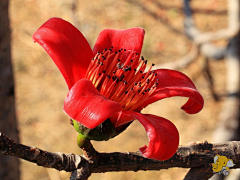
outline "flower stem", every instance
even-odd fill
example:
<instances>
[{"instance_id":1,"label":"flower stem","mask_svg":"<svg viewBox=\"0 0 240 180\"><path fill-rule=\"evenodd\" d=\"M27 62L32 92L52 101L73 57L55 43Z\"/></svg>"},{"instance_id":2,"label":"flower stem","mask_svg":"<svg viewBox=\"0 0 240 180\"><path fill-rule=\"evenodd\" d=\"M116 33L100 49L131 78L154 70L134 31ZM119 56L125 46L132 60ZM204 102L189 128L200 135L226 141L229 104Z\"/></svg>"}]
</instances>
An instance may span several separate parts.
<instances>
[{"instance_id":1,"label":"flower stem","mask_svg":"<svg viewBox=\"0 0 240 180\"><path fill-rule=\"evenodd\" d=\"M85 147L87 147L90 142L90 141L87 137L80 133L78 133L77 139L77 143L80 148L83 149Z\"/></svg>"},{"instance_id":2,"label":"flower stem","mask_svg":"<svg viewBox=\"0 0 240 180\"><path fill-rule=\"evenodd\" d=\"M83 154L90 160L92 160L93 163L96 162L97 158L99 153L95 150L90 141L90 139L89 139L85 136L80 133L79 132L77 139L77 143L79 147L83 150Z\"/></svg>"}]
</instances>

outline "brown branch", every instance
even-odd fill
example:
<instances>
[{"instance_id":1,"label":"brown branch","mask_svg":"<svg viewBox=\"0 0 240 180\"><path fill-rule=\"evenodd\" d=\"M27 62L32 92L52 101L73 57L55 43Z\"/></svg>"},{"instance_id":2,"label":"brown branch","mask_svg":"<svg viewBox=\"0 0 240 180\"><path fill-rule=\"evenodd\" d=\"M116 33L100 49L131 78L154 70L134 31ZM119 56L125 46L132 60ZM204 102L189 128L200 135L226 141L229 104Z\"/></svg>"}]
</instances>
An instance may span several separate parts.
<instances>
[{"instance_id":1,"label":"brown branch","mask_svg":"<svg viewBox=\"0 0 240 180\"><path fill-rule=\"evenodd\" d=\"M212 96L215 101L219 101L220 99L220 98L217 94L214 87L215 87L214 84L215 86L214 82L211 69L210 68L209 64L209 60L206 56L205 58L203 70L203 74L205 78L207 81L207 83L209 87L210 92Z\"/></svg>"},{"instance_id":2,"label":"brown branch","mask_svg":"<svg viewBox=\"0 0 240 180\"><path fill-rule=\"evenodd\" d=\"M37 165L49 168L54 168L58 170L70 171L73 172L71 178L79 179L83 180L88 178L92 173L109 172L149 170L155 170L166 169L174 167L188 168L192 168L185 178L186 180L193 176L192 172L200 174L203 170L207 175L207 177L211 177L212 173L211 168L214 156L217 154L226 156L232 159L235 165L233 168L240 168L240 141L235 141L215 144L211 144L206 142L193 143L186 146L180 146L175 154L171 159L164 161L158 161L142 157L139 152L126 152L96 153L92 146L88 150L89 152L93 152L98 156L96 162L89 161L85 156L77 155L70 153L54 153L45 151L35 147L31 147L16 143L8 137L2 133L0 133L0 151L2 151L3 155L11 155L37 164Z\"/></svg>"},{"instance_id":3,"label":"brown branch","mask_svg":"<svg viewBox=\"0 0 240 180\"><path fill-rule=\"evenodd\" d=\"M82 167L73 171L71 175L70 180L87 180L88 178L91 174L90 170L89 165L88 163L85 163Z\"/></svg>"},{"instance_id":4,"label":"brown branch","mask_svg":"<svg viewBox=\"0 0 240 180\"><path fill-rule=\"evenodd\" d=\"M210 59L214 59L218 60L222 59L226 56L227 52L227 48L225 47L218 47L211 43L210 41L214 40L223 39L227 39L232 37L239 33L239 29L240 29L237 17L238 17L239 9L238 1L236 0L229 0L228 4L228 8L229 16L228 15L229 22L229 26L227 29L223 29L216 32L209 32L203 33L195 26L194 21L192 15L193 10L190 7L190 2L189 0L185 0L184 3L184 9L186 16L185 21L184 19L185 32L186 36L192 41L193 45L193 47L191 51L187 54L181 58L171 63L162 64L156 65L155 69L156 68L161 68L180 69L184 68L194 61L197 57L199 53L203 54L206 57ZM168 8L168 7L162 4L158 4L159 8ZM166 21L164 24L166 25ZM167 26L171 27L171 25ZM153 17L153 14L149 14L152 15Z\"/></svg>"},{"instance_id":5,"label":"brown branch","mask_svg":"<svg viewBox=\"0 0 240 180\"><path fill-rule=\"evenodd\" d=\"M225 9L219 10L208 8L203 8L205 9L200 8L196 8L196 7L192 9L193 12L199 14L216 15L225 15L227 14L227 10ZM184 13L184 8L179 6L166 4L163 3L158 1L152 1L153 5L154 4L161 9L170 10L174 9L175 10L181 13Z\"/></svg>"},{"instance_id":6,"label":"brown branch","mask_svg":"<svg viewBox=\"0 0 240 180\"><path fill-rule=\"evenodd\" d=\"M223 39L227 39L231 38L235 36L239 33L240 27L238 22L239 12L239 1L237 0L228 0L228 8L229 16L228 14L229 27L226 29L222 29L216 32L208 32L204 33L200 32L198 28L195 26L194 21L192 17L192 11L190 7L190 1L188 0L184 0L185 12L186 16L184 24L185 26L185 31L187 36L190 37L195 44L200 46L201 53L210 58L219 59L223 59L226 54L226 48L219 48L210 43L210 41L215 40Z\"/></svg>"},{"instance_id":7,"label":"brown branch","mask_svg":"<svg viewBox=\"0 0 240 180\"><path fill-rule=\"evenodd\" d=\"M184 56L180 58L179 59L172 62L165 63L161 64L158 64L154 66L154 69L159 69L163 68L170 69L177 69L179 70L184 68L190 64L194 61L195 61L199 53L198 48L195 44L193 44L191 49L189 53L188 53Z\"/></svg>"},{"instance_id":8,"label":"brown branch","mask_svg":"<svg viewBox=\"0 0 240 180\"><path fill-rule=\"evenodd\" d=\"M171 31L177 34L185 37L184 33L179 29L175 27L170 23L169 22L167 19L159 15L143 4L141 2L133 0L128 0L127 2L132 4L137 7L141 8L142 11L156 20L164 25Z\"/></svg>"},{"instance_id":9,"label":"brown branch","mask_svg":"<svg viewBox=\"0 0 240 180\"><path fill-rule=\"evenodd\" d=\"M201 166L197 167L191 168L185 177L184 180L193 180L191 179L198 180L207 180L212 177L213 173L211 167Z\"/></svg>"},{"instance_id":10,"label":"brown branch","mask_svg":"<svg viewBox=\"0 0 240 180\"><path fill-rule=\"evenodd\" d=\"M81 156L70 153L66 154L58 152L54 153L45 151L35 147L26 146L15 142L8 137L2 133L0 133L0 152L1 150L3 155L8 155L17 157L28 161L34 163L38 164L37 165L49 168L54 168L58 170L64 170L70 172L78 168L80 163L81 164L82 164L87 160Z\"/></svg>"}]
</instances>

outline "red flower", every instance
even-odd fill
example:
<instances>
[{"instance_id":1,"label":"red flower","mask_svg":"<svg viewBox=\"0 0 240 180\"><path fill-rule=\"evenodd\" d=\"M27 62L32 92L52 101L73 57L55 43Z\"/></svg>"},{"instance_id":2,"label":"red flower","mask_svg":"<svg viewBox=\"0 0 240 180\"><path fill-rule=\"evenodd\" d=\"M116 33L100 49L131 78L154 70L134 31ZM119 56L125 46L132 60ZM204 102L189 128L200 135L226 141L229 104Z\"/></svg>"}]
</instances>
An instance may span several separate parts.
<instances>
[{"instance_id":1,"label":"red flower","mask_svg":"<svg viewBox=\"0 0 240 180\"><path fill-rule=\"evenodd\" d=\"M183 110L190 114L199 112L203 106L203 99L190 79L182 73L172 70L160 69L153 71L151 70L152 66L145 72L147 61L140 57L145 31L141 28L134 28L123 30L106 29L101 32L92 51L87 41L81 33L72 25L66 21L59 18L52 18L42 25L36 32L33 37L47 52L58 67L65 79L70 90L64 102L64 110L68 116L88 128L92 129L109 119L116 129L136 119L143 125L149 138L149 145L139 148L144 157L160 160L165 160L173 156L179 144L179 137L177 129L171 122L164 118L148 114L141 114L140 112L143 108L152 103L161 99L174 96L180 96L189 97L189 100L182 107Z\"/></svg>"}]
</instances>

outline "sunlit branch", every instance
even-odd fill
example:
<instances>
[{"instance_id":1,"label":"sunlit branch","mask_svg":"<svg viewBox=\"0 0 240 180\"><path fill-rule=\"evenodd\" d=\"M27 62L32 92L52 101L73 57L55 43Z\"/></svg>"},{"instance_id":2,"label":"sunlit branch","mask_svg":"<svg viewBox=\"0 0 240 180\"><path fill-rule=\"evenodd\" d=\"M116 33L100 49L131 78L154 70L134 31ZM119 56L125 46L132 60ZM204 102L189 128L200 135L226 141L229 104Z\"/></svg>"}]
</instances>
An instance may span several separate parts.
<instances>
[{"instance_id":1,"label":"sunlit branch","mask_svg":"<svg viewBox=\"0 0 240 180\"><path fill-rule=\"evenodd\" d=\"M213 174L211 168L211 164L213 163L213 159L216 154L227 156L227 157L232 159L235 165L233 168L240 168L240 142L236 141L214 144L210 144L205 141L197 143L192 143L187 146L180 146L175 154L171 159L164 161L159 161L145 158L138 152L122 152L100 153L95 153L97 157L95 161L89 160L86 156L69 153L62 153L58 152L54 153L45 151L35 147L26 146L15 142L1 132L0 134L0 150L3 155L8 155L17 157L47 168L53 168L59 170L69 171L72 172L72 178L80 174L85 177L89 177L91 173L128 171L153 170L157 170L166 169L174 167L189 168L197 168L204 169L209 176ZM186 178L191 175L190 171ZM94 152L96 151L89 150L89 152ZM194 170L190 170L195 172Z\"/></svg>"}]
</instances>

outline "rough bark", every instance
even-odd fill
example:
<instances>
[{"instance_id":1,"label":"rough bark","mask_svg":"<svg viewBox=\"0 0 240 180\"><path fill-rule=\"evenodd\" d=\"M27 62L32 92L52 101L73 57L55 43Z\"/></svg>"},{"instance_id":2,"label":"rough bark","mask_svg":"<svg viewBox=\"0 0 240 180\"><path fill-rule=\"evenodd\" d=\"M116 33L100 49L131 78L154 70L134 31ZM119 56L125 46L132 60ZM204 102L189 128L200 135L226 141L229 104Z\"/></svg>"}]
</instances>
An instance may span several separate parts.
<instances>
[{"instance_id":1,"label":"rough bark","mask_svg":"<svg viewBox=\"0 0 240 180\"><path fill-rule=\"evenodd\" d=\"M18 136L17 123L15 113L14 85L13 74L11 60L10 36L10 34L8 10L9 0L1 0L0 3L0 131L9 134L13 139L18 141ZM0 155L0 179L13 180L19 180L19 160L16 158Z\"/></svg>"},{"instance_id":2,"label":"rough bark","mask_svg":"<svg viewBox=\"0 0 240 180\"><path fill-rule=\"evenodd\" d=\"M115 172L124 171L140 171L168 169L173 167L192 168L186 176L184 180L193 179L208 179L213 175L213 171L211 170L214 157L217 154L225 156L233 160L234 164L234 169L240 167L240 142L236 141L214 144L207 143L206 141L188 144L188 146L180 146L175 154L171 159L164 161L159 161L145 158L138 152L120 152L100 153L96 153L92 146L85 149L85 155L66 154L57 152L57 153L48 152L35 147L31 147L20 144L17 143L2 133L0 133L0 150L3 154L17 157L47 168L54 168L58 170L62 170L72 172L71 179L78 179L85 180L93 173Z\"/></svg>"}]
</instances>

